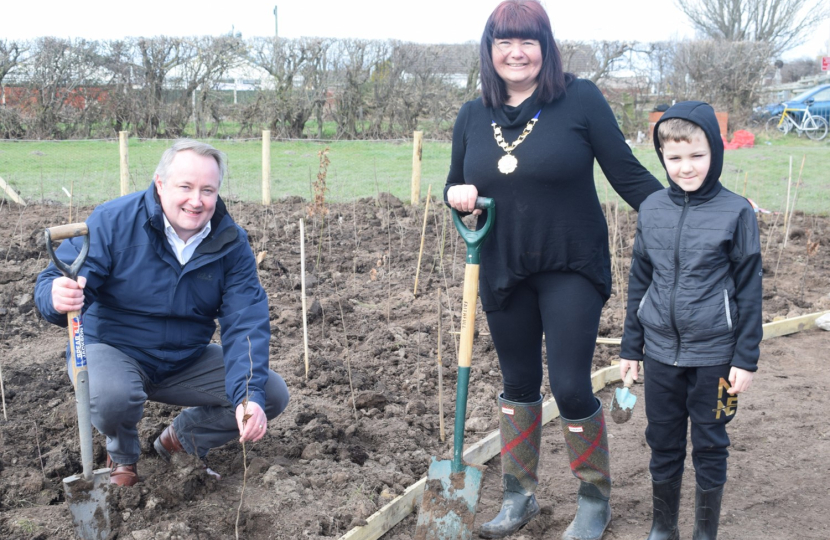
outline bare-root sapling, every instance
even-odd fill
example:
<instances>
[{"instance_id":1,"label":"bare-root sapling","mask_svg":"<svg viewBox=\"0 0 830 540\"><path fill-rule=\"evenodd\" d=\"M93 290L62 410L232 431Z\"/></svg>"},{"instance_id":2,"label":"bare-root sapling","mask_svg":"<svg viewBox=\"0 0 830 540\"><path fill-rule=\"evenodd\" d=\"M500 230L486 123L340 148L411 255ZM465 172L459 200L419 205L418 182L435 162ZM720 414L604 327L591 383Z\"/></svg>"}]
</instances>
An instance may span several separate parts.
<instances>
[{"instance_id":1,"label":"bare-root sapling","mask_svg":"<svg viewBox=\"0 0 830 540\"><path fill-rule=\"evenodd\" d=\"M325 217L328 213L328 209L326 206L326 194L328 190L326 179L330 162L328 155L329 147L318 152L319 166L316 180L312 184L313 198L312 203L308 208L308 213L309 217L313 217L320 216L321 220L317 259L315 265L315 271L319 266L321 255L323 239L323 234L325 227Z\"/></svg>"}]
</instances>

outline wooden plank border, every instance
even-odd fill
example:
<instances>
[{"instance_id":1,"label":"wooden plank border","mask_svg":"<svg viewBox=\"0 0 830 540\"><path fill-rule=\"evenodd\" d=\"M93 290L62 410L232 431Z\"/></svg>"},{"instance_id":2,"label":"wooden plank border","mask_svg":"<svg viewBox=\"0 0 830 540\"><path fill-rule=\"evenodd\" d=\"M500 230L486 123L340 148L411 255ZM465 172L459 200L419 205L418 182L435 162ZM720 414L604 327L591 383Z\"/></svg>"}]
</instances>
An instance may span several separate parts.
<instances>
[{"instance_id":1,"label":"wooden plank border","mask_svg":"<svg viewBox=\"0 0 830 540\"><path fill-rule=\"evenodd\" d=\"M770 322L763 325L763 341L772 338L795 333L815 327L815 321L824 314L830 313L830 311L822 311L782 320ZM613 345L621 345L621 338L609 338L597 337L596 344Z\"/></svg>"},{"instance_id":2,"label":"wooden plank border","mask_svg":"<svg viewBox=\"0 0 830 540\"><path fill-rule=\"evenodd\" d=\"M15 192L11 186L9 186L0 176L0 188L16 203L23 206L27 206L26 205L25 201Z\"/></svg>"},{"instance_id":3,"label":"wooden plank border","mask_svg":"<svg viewBox=\"0 0 830 540\"><path fill-rule=\"evenodd\" d=\"M768 323L763 325L763 340L781 336L788 335L816 327L815 321L824 314L830 313L830 311L822 311L801 316Z\"/></svg>"}]
</instances>

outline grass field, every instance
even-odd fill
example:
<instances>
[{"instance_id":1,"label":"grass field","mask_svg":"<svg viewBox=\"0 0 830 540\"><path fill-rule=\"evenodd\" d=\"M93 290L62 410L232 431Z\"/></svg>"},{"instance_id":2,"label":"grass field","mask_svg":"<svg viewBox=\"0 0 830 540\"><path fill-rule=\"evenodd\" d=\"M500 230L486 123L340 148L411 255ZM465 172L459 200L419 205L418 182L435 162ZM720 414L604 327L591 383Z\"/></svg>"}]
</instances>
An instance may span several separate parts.
<instances>
[{"instance_id":1,"label":"grass field","mask_svg":"<svg viewBox=\"0 0 830 540\"><path fill-rule=\"evenodd\" d=\"M342 202L375 195L380 191L387 191L409 202L412 158L412 141L335 141L331 142L281 141L271 143L271 192L273 200L294 194L310 199L311 185L319 170L319 151L329 147L328 200ZM118 142L112 141L0 141L0 176L26 200L68 202L67 192L73 193L73 204L93 204L118 196L120 187ZM827 215L830 211L830 141L814 142L793 137L768 143L759 135L755 148L727 151L721 181L731 190L744 194L766 210L784 210L791 158L793 189L804 158L802 182L798 195L797 209L813 214ZM212 144L228 154L229 174L221 190L226 199L261 201L261 140L211 140ZM144 190L149 183L159 157L170 141L131 139L129 144L130 190ZM422 174L422 197L431 183L434 194L440 194L449 166L450 142L425 141L423 151ZM647 144L634 149L635 156L665 184L665 174L651 146ZM601 201L606 197L606 180L596 165L597 188Z\"/></svg>"}]
</instances>

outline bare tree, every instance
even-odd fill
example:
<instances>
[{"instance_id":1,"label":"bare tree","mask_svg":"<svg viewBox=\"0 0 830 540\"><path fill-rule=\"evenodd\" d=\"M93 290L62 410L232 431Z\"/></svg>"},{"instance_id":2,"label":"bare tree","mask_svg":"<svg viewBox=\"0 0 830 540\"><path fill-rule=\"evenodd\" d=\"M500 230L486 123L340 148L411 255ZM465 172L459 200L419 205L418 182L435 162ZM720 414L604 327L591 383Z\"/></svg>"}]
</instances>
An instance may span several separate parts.
<instances>
[{"instance_id":1,"label":"bare tree","mask_svg":"<svg viewBox=\"0 0 830 540\"><path fill-rule=\"evenodd\" d=\"M781 75L781 83L787 83L796 82L805 77L821 74L821 67L820 63L817 59L809 58L803 58L785 62L780 69Z\"/></svg>"},{"instance_id":2,"label":"bare tree","mask_svg":"<svg viewBox=\"0 0 830 540\"><path fill-rule=\"evenodd\" d=\"M104 103L106 123L112 128L111 136L115 136L119 132L137 128L144 116L141 97L142 95L140 82L142 71L138 53L136 39L108 41L101 44L102 68L101 76L105 78L104 84L110 90Z\"/></svg>"},{"instance_id":3,"label":"bare tree","mask_svg":"<svg viewBox=\"0 0 830 540\"><path fill-rule=\"evenodd\" d=\"M178 81L182 89L168 119L168 131L175 136L182 136L189 119L193 116L197 138L207 136L205 125L206 116L210 115L211 101L210 103L211 91L217 82L227 75L228 71L238 63L244 52L243 42L237 37L232 35L223 35L218 37L210 36L188 38L183 41L185 56L189 59L181 65Z\"/></svg>"},{"instance_id":4,"label":"bare tree","mask_svg":"<svg viewBox=\"0 0 830 540\"><path fill-rule=\"evenodd\" d=\"M8 74L17 67L25 54L28 50L28 43L5 40L0 40L0 86Z\"/></svg>"},{"instance_id":5,"label":"bare tree","mask_svg":"<svg viewBox=\"0 0 830 540\"><path fill-rule=\"evenodd\" d=\"M87 116L96 112L94 105L101 96L102 90L93 77L100 62L97 42L89 42L82 39L72 40L48 37L34 40L31 59L23 66L23 75L28 93L22 101L25 105L22 112L28 123L28 135L38 138L63 138L72 136Z\"/></svg>"},{"instance_id":6,"label":"bare tree","mask_svg":"<svg viewBox=\"0 0 830 540\"><path fill-rule=\"evenodd\" d=\"M385 48L377 41L347 39L338 41L333 52L333 76L334 96L329 110L337 125L336 137L355 138L362 135L365 130L363 124L364 114L368 106L367 100L368 94L367 85L375 67L383 61Z\"/></svg>"},{"instance_id":7,"label":"bare tree","mask_svg":"<svg viewBox=\"0 0 830 540\"><path fill-rule=\"evenodd\" d=\"M481 70L479 49L476 43L472 42L465 47L467 51L462 60L462 65L465 69L467 77L464 96L464 102L473 99L479 94L480 88L480 74Z\"/></svg>"},{"instance_id":8,"label":"bare tree","mask_svg":"<svg viewBox=\"0 0 830 540\"><path fill-rule=\"evenodd\" d=\"M7 138L18 138L23 136L25 129L18 108L6 108L6 89L3 81L24 62L29 48L29 43L4 40L0 40L0 137Z\"/></svg>"},{"instance_id":9,"label":"bare tree","mask_svg":"<svg viewBox=\"0 0 830 540\"><path fill-rule=\"evenodd\" d=\"M284 39L280 38L256 38L248 42L246 60L251 64L265 71L270 75L273 86L258 98L257 105L265 114L269 128L275 136L298 138L302 137L305 126L313 114L317 117L318 138L322 138L323 113L328 89L329 50L334 42L330 39L314 38Z\"/></svg>"},{"instance_id":10,"label":"bare tree","mask_svg":"<svg viewBox=\"0 0 830 540\"><path fill-rule=\"evenodd\" d=\"M765 77L772 68L769 62L772 44L760 42L733 42L708 40L682 42L677 45L674 61L673 77L670 82L676 99L696 99L708 102L719 110L727 110L730 114L730 124L738 125L747 120L754 104L758 101L760 87Z\"/></svg>"},{"instance_id":11,"label":"bare tree","mask_svg":"<svg viewBox=\"0 0 830 540\"><path fill-rule=\"evenodd\" d=\"M777 55L802 43L809 36L809 31L830 15L830 4L825 0L676 0L678 6L689 18L697 30L706 37L718 40L764 42L772 45L772 55Z\"/></svg>"},{"instance_id":12,"label":"bare tree","mask_svg":"<svg viewBox=\"0 0 830 540\"><path fill-rule=\"evenodd\" d=\"M145 137L155 137L160 134L164 104L163 95L168 75L175 69L189 59L186 55L182 38L159 36L152 38L139 38L136 44L139 52L142 84L142 117L136 127L139 135Z\"/></svg>"},{"instance_id":13,"label":"bare tree","mask_svg":"<svg viewBox=\"0 0 830 540\"><path fill-rule=\"evenodd\" d=\"M590 65L592 71L588 77L592 82L597 83L602 79L606 77L613 71L619 68L621 64L625 61L625 55L633 50L636 44L633 42L609 41L600 41L592 44L593 52Z\"/></svg>"},{"instance_id":14,"label":"bare tree","mask_svg":"<svg viewBox=\"0 0 830 540\"><path fill-rule=\"evenodd\" d=\"M597 84L626 62L625 55L635 49L636 42L606 41L591 42L581 41L563 41L558 44L560 49L564 70L576 74L578 77L588 79Z\"/></svg>"},{"instance_id":15,"label":"bare tree","mask_svg":"<svg viewBox=\"0 0 830 540\"><path fill-rule=\"evenodd\" d=\"M407 137L414 129L424 129L420 125L421 118L428 118L433 122L428 136L449 138L454 120L461 104L477 97L479 93L480 60L477 43L469 42L464 44L440 45L410 45L422 48L423 52L419 61L413 68L414 79L411 83L417 99L418 115L415 115L416 109L410 105L406 108L408 116Z\"/></svg>"}]
</instances>

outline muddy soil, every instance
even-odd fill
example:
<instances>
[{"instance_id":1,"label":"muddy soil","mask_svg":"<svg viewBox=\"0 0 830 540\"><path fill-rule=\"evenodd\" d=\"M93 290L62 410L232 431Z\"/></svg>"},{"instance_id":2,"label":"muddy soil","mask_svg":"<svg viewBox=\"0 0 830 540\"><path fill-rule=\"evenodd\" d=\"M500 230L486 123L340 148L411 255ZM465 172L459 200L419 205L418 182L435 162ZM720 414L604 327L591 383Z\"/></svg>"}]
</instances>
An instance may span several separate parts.
<instances>
[{"instance_id":1,"label":"muddy soil","mask_svg":"<svg viewBox=\"0 0 830 540\"><path fill-rule=\"evenodd\" d=\"M249 231L253 250L261 255L260 276L271 300L271 367L283 375L291 391L291 404L262 441L242 447L234 442L209 453L208 463L222 478L207 477L193 461L184 457L169 465L157 458L151 443L178 412L174 407L150 403L139 427L143 454L138 465L140 485L112 490L113 539L207 539L338 538L426 474L430 456L448 457L451 451L457 330L465 251L445 211L429 212L417 288L413 295L424 212L383 193L380 198L330 206L325 219L308 217L307 202L286 199L269 207L229 203L234 218ZM41 320L31 298L36 274L47 265L42 229L68 221L68 209L57 205L14 207L0 205L0 364L5 393L4 417L0 419L0 539L65 539L74 538L61 480L81 471L73 391L64 368L65 331ZM830 475L830 372L827 368L828 333L812 330L763 342L760 369L753 390L741 398L740 413L730 426L733 446L720 537L735 539L779 538L830 539L827 480ZM764 322L830 309L830 220L796 214L785 249L781 221L768 215L761 217L762 243L766 253ZM641 398L629 424L608 423L614 480L613 519L605 539L642 539L648 534L651 508L642 385L632 391ZM545 426L539 494L542 515L513 538L558 539L575 510L576 482L570 473L557 419ZM479 307L467 419L468 445L497 428L496 397L500 387L498 362ZM499 461L489 462L477 524L496 514L500 496ZM308 376L304 364L299 218L307 217L305 250L308 309ZM623 309L618 288L603 312L601 336L620 337ZM625 277L636 215L620 212L619 275ZM441 360L446 442L441 442L438 409L438 293L443 307ZM684 537L691 537L693 481L689 461L681 517ZM383 537L394 540L412 538L415 520L411 515ZM617 347L600 345L593 359L597 370L617 358ZM105 466L104 440L95 434L95 466ZM92 208L75 209L72 221L82 220ZM608 406L612 390L607 387L599 396Z\"/></svg>"}]
</instances>

